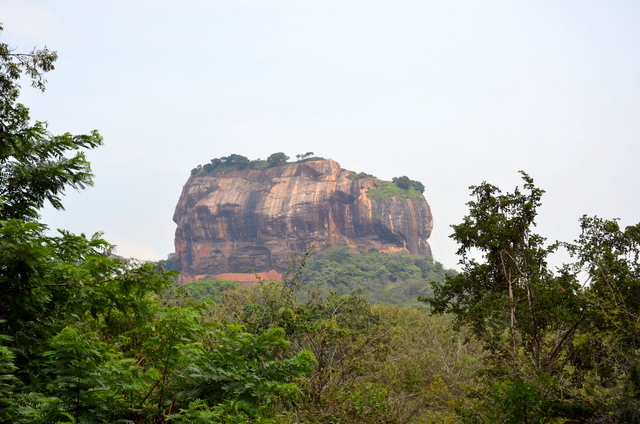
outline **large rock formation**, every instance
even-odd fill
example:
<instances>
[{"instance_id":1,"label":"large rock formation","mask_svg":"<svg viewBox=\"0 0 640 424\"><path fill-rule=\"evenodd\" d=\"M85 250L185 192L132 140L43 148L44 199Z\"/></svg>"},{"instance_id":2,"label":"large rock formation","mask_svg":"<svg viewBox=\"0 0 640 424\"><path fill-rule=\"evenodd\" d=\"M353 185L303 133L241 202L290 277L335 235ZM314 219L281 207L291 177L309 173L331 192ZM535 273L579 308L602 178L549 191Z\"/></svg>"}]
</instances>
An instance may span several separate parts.
<instances>
[{"instance_id":1,"label":"large rock formation","mask_svg":"<svg viewBox=\"0 0 640 424\"><path fill-rule=\"evenodd\" d=\"M350 179L351 171L343 170L336 161L321 159L287 164L262 170L248 169L220 172L210 175L190 177L184 187L173 218L177 225L175 240L175 258L180 269L182 282L205 278L223 278L245 281L255 280L253 270L265 278L279 278L288 265L293 253L303 253L316 243L315 252L331 246L344 246L374 248L384 251L405 250L413 254L432 255L427 240L430 235L433 223L430 208L423 196L404 196L380 198L366 195L380 183L368 178Z\"/></svg>"}]
</instances>

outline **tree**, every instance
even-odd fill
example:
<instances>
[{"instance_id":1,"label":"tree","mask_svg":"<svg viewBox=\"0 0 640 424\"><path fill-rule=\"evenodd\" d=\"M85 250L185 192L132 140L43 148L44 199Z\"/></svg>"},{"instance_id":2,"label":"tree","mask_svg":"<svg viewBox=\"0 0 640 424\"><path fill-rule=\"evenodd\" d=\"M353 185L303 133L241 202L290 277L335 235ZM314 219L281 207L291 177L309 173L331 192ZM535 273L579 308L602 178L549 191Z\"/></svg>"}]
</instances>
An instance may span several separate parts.
<instances>
[{"instance_id":1,"label":"tree","mask_svg":"<svg viewBox=\"0 0 640 424\"><path fill-rule=\"evenodd\" d=\"M407 190L413 187L414 189L422 194L425 190L425 186L421 182L409 179L407 176L403 176L399 177L395 177L391 180L396 186L404 190Z\"/></svg>"},{"instance_id":2,"label":"tree","mask_svg":"<svg viewBox=\"0 0 640 424\"><path fill-rule=\"evenodd\" d=\"M577 283L570 274L556 276L547 268L546 257L555 247L544 247L545 239L532 232L543 191L533 185L533 180L523 171L524 191L516 187L514 193L504 194L495 186L485 183L470 188L477 200L468 203L470 210L462 224L454 225L453 239L461 245L457 253L464 272L446 279L445 283L434 283L434 298L429 301L436 313L451 312L459 322L471 325L475 334L484 341L488 349L512 365L512 370L517 370L519 355L523 348L537 372L558 372L559 349L570 339L582 317L576 297ZM564 332L565 336L553 341L548 340L549 333ZM482 256L481 263L471 257L474 250Z\"/></svg>"},{"instance_id":3,"label":"tree","mask_svg":"<svg viewBox=\"0 0 640 424\"><path fill-rule=\"evenodd\" d=\"M422 194L425 190L425 187L421 182L412 180L411 182L411 186L415 189Z\"/></svg>"},{"instance_id":4,"label":"tree","mask_svg":"<svg viewBox=\"0 0 640 424\"><path fill-rule=\"evenodd\" d=\"M46 124L38 121L31 125L28 109L17 101L20 90L19 80L23 72L31 77L33 87L45 90L43 74L53 69L57 54L46 49L33 51L27 54L15 53L4 43L0 43L0 136L0 249L2 253L0 273L0 290L3 300L0 310L0 318L7 319L6 326L16 331L21 325L46 318L38 317L47 312L49 307L60 306L67 295L67 289L79 285L65 276L73 267L70 263L65 270L61 261L83 260L96 255L107 260L103 253L109 249L108 244L96 237L90 240L63 232L59 238L44 236L46 226L35 221L39 211L47 200L57 209L63 209L60 197L66 188L82 188L93 183L90 166L80 148L95 148L103 142L96 130L89 135L71 135L53 136L46 129Z\"/></svg>"},{"instance_id":5,"label":"tree","mask_svg":"<svg viewBox=\"0 0 640 424\"><path fill-rule=\"evenodd\" d=\"M46 84L42 74L54 69L53 64L58 54L47 49L35 50L26 54L13 52L6 43L0 43L0 87L2 91L0 98L0 195L2 202L0 209L0 219L18 218L23 219L33 219L37 217L37 212L47 200L57 209L63 209L60 197L67 187L79 189L92 184L92 176L89 164L80 149L92 149L102 144L102 137L95 131L87 135L72 135L67 133L57 137L48 132L46 123L37 121L31 125L28 109L16 101L20 92L19 79L24 72L32 79L32 85L44 91Z\"/></svg>"},{"instance_id":6,"label":"tree","mask_svg":"<svg viewBox=\"0 0 640 424\"><path fill-rule=\"evenodd\" d=\"M546 422L553 416L600 422L598 417L608 417L609 422L638 422L640 406L640 303L637 294L640 289L640 224L622 230L616 220L584 217L580 221L583 235L574 243L557 243L545 248L545 239L532 231L543 191L535 186L528 174L522 173L524 187L503 195L497 187L486 183L471 187L475 200L468 203L469 213L460 225L454 225L453 237L460 245L458 252L463 271L441 283L434 282L434 297L428 300L434 313L452 313L459 327L467 326L491 354L487 362L490 378L478 399L484 399L467 418L469 422ZM565 246L577 260L554 273L549 268L545 258L560 246ZM586 276L587 280L579 284L577 276Z\"/></svg>"},{"instance_id":7,"label":"tree","mask_svg":"<svg viewBox=\"0 0 640 424\"><path fill-rule=\"evenodd\" d=\"M392 182L396 184L399 188L407 190L411 187L411 180L406 176L403 176L399 177L393 177Z\"/></svg>"},{"instance_id":8,"label":"tree","mask_svg":"<svg viewBox=\"0 0 640 424\"><path fill-rule=\"evenodd\" d=\"M24 72L32 79L32 85L41 90L45 89L43 74L53 69L56 53L44 49L25 54L15 53L4 43L0 43L0 199L0 328L5 348L9 350L16 377L16 389L10 399L0 399L0 422L19 422L27 414L35 413L33 407L29 410L24 402L45 405L47 409L60 400L45 387L57 378L42 369L45 354L64 329L73 323L87 323L89 317L102 323L105 334L113 330L118 314L127 315L134 323L149 315L149 294L163 291L171 281L168 276L158 273L154 265L123 262L111 255L112 247L97 235L90 238L60 230L57 236L46 235L47 226L37 221L39 209L48 201L57 209L64 208L59 198L68 187L79 189L92 184L93 175L81 149L98 147L103 141L96 131L88 135L50 135L44 122L31 123L28 109L17 101L20 90L19 79ZM54 422L44 418L43 422Z\"/></svg>"},{"instance_id":9,"label":"tree","mask_svg":"<svg viewBox=\"0 0 640 424\"><path fill-rule=\"evenodd\" d=\"M234 281L218 279L212 280L198 280L188 283L184 286L191 296L201 302L210 301L218 303L220 301L223 291L230 290L240 287L238 283Z\"/></svg>"},{"instance_id":10,"label":"tree","mask_svg":"<svg viewBox=\"0 0 640 424\"><path fill-rule=\"evenodd\" d=\"M299 161L305 160L306 159L314 155L314 152L307 152L304 154L297 154L296 157L298 160Z\"/></svg>"},{"instance_id":11,"label":"tree","mask_svg":"<svg viewBox=\"0 0 640 424\"><path fill-rule=\"evenodd\" d=\"M33 87L44 91L46 86L46 81L42 74L54 69L53 64L57 58L57 53L49 51L46 47L40 50L33 49L30 53L16 53L5 43L0 43L0 92L3 94L0 97L0 111L1 115L14 123L13 127L2 127L1 132L3 133L15 130L25 123L23 116L19 114L13 120L14 113L22 111L20 109L16 110L14 104L18 97L20 92L20 87L17 82L24 71L31 78ZM0 34L4 28L0 23Z\"/></svg>"},{"instance_id":12,"label":"tree","mask_svg":"<svg viewBox=\"0 0 640 424\"><path fill-rule=\"evenodd\" d=\"M523 189L516 187L513 193L504 194L496 187L487 183L470 187L475 200L468 203L469 213L460 225L454 225L452 238L460 244L458 252L463 271L457 275L447 277L444 283L433 282L434 297L428 300L434 313L452 313L459 326L467 325L490 353L489 366L493 375L508 379L505 387L491 389L493 393L501 393L505 397L495 403L504 405L507 399L520 399L524 402L537 402L539 417L554 416L554 403L545 396L554 392L558 379L568 377L566 367L575 356L574 341L579 333L586 328L585 313L587 304L574 273L565 268L555 275L547 266L547 256L556 249L557 245L545 247L545 239L532 231L544 191L535 186L532 178L522 171ZM518 401L513 404L513 417L517 415ZM510 415L506 409L499 413ZM531 421L535 412L529 411Z\"/></svg>"},{"instance_id":13,"label":"tree","mask_svg":"<svg viewBox=\"0 0 640 424\"><path fill-rule=\"evenodd\" d=\"M572 266L574 271L586 276L584 295L588 307L583 311L588 325L585 331L588 337L583 337L574 347L576 354L572 362L576 368L590 371L585 384L587 391L599 395L587 400L597 405L598 410L616 417L622 422L640 422L640 299L637 295L640 291L640 223L622 229L617 220L608 220L596 217L583 216L580 221L582 232L576 243L565 244L577 260Z\"/></svg>"},{"instance_id":14,"label":"tree","mask_svg":"<svg viewBox=\"0 0 640 424\"><path fill-rule=\"evenodd\" d=\"M279 165L284 164L289 160L289 157L282 152L272 153L267 159L267 161L271 166L275 166Z\"/></svg>"}]
</instances>

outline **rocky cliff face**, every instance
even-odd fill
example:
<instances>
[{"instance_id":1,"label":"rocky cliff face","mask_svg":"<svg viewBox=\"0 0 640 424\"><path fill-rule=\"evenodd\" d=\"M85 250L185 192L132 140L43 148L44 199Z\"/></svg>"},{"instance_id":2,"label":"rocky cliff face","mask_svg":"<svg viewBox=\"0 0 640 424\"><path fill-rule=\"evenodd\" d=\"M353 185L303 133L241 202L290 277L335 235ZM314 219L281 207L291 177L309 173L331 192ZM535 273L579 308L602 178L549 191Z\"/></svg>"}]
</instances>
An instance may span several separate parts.
<instances>
[{"instance_id":1,"label":"rocky cliff face","mask_svg":"<svg viewBox=\"0 0 640 424\"><path fill-rule=\"evenodd\" d=\"M353 172L344 170L334 160L315 160L282 165L263 170L247 169L216 173L208 176L192 176L185 185L173 218L177 225L175 240L175 258L181 270L183 282L204 278L225 278L240 281L255 281L252 269L266 278L279 278L288 265L293 254L306 252L315 242L315 252L331 246L344 246L374 248L384 251L406 250L415 254L432 255L427 240L431 233L433 221L429 206L423 197L387 198L380 199L367 196L367 192L376 187L376 181L364 178L353 180L346 177Z\"/></svg>"}]
</instances>

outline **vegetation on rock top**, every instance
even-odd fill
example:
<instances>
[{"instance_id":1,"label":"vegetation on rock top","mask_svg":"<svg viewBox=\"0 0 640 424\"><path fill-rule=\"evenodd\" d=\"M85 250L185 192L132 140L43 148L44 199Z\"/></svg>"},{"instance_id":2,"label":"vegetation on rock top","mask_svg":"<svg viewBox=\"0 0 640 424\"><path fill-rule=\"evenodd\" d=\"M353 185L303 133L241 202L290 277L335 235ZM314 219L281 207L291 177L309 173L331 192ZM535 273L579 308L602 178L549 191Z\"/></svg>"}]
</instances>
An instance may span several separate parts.
<instances>
[{"instance_id":1,"label":"vegetation on rock top","mask_svg":"<svg viewBox=\"0 0 640 424\"><path fill-rule=\"evenodd\" d=\"M393 182L378 180L374 180L377 186L367 191L367 196L371 198L381 199L390 198L400 198L398 199L408 198L423 197L421 192L413 186L409 186L406 188L401 187L397 184Z\"/></svg>"},{"instance_id":2,"label":"vegetation on rock top","mask_svg":"<svg viewBox=\"0 0 640 424\"><path fill-rule=\"evenodd\" d=\"M226 172L235 170L250 169L256 169L261 170L270 168L288 163L289 157L282 152L277 152L272 154L265 160L259 159L251 160L244 156L237 154L211 159L210 162L203 165L199 165L191 171L191 176L204 176L222 172ZM298 159L297 162L302 162L312 160L320 160L323 158L315 157L313 152L306 152L308 153L295 155Z\"/></svg>"},{"instance_id":3,"label":"vegetation on rock top","mask_svg":"<svg viewBox=\"0 0 640 424\"><path fill-rule=\"evenodd\" d=\"M288 163L289 157L280 151L272 154L265 160L258 159L250 160L245 156L237 154L212 159L210 162L203 165L199 165L191 171L191 176L203 176L236 170L249 169L254 169L261 170L283 165ZM375 181L376 187L368 191L368 196L375 198L404 198L419 197L424 193L425 187L421 182L409 179L407 176L394 177L391 182L378 179L374 176L367 173L361 172L359 173L351 173L346 177L352 180L363 178L369 179ZM313 156L314 152L306 152L308 153L296 155L297 162L303 162L313 160L322 160L323 158Z\"/></svg>"}]
</instances>

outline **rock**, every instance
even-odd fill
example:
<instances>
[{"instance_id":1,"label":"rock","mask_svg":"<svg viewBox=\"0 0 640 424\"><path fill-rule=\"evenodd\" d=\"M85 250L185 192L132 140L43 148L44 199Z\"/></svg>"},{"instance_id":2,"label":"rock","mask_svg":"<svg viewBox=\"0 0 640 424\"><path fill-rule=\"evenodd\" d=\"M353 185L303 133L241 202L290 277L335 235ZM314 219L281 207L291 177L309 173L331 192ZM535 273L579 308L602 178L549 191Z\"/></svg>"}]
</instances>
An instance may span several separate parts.
<instances>
[{"instance_id":1,"label":"rock","mask_svg":"<svg viewBox=\"0 0 640 424\"><path fill-rule=\"evenodd\" d=\"M175 240L175 260L181 272L181 281L186 282L196 279L224 277L238 281L255 281L254 271L263 278L280 278L295 253L305 253L314 243L316 252L332 246L346 246L387 251L405 250L414 254L431 255L428 239L431 233L433 222L430 208L423 196L407 196L378 198L366 194L381 183L369 178L350 179L351 171L343 170L336 161L321 159L287 164L262 170L252 169L236 170L201 176L191 176L184 187L173 217L177 225Z\"/></svg>"}]
</instances>

